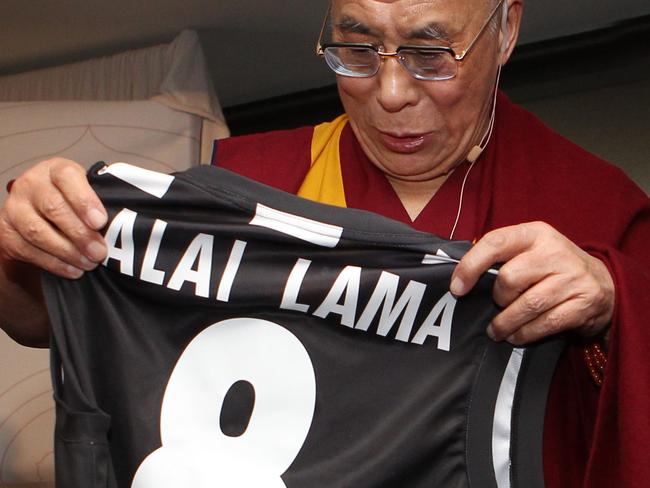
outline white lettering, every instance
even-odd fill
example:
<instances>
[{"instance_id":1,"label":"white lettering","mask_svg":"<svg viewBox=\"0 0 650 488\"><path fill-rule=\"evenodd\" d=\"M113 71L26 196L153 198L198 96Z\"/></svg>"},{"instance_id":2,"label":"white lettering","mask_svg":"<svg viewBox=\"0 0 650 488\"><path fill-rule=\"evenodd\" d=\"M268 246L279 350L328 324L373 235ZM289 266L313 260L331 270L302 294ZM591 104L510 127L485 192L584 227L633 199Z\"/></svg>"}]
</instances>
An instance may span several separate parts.
<instances>
[{"instance_id":1,"label":"white lettering","mask_svg":"<svg viewBox=\"0 0 650 488\"><path fill-rule=\"evenodd\" d=\"M232 249L222 277L219 286L217 294L217 301L227 302L229 301L231 292L235 277L239 269L245 248L248 242L236 240Z\"/></svg>"},{"instance_id":2,"label":"white lettering","mask_svg":"<svg viewBox=\"0 0 650 488\"><path fill-rule=\"evenodd\" d=\"M383 271L367 305L357 323L355 328L366 331L374 318L383 302L377 333L378 335L385 336L390 332L398 317L403 313L396 339L405 342L409 341L414 322L426 288L424 284L411 280L395 305L399 280L399 276Z\"/></svg>"},{"instance_id":3,"label":"white lettering","mask_svg":"<svg viewBox=\"0 0 650 488\"><path fill-rule=\"evenodd\" d=\"M411 343L422 345L428 336L434 336L438 338L437 348L446 351L450 351L450 340L453 316L457 299L448 291L436 304L422 324ZM435 324L440 318L440 326Z\"/></svg>"},{"instance_id":4,"label":"white lettering","mask_svg":"<svg viewBox=\"0 0 650 488\"><path fill-rule=\"evenodd\" d=\"M300 258L298 259L291 272L285 287L280 307L281 309L299 311L299 312L308 313L309 309L309 305L305 304L299 304L297 301L299 292L307 272L312 262L312 261Z\"/></svg>"},{"instance_id":5,"label":"white lettering","mask_svg":"<svg viewBox=\"0 0 650 488\"><path fill-rule=\"evenodd\" d=\"M152 229L147 246L140 275L140 279L147 282L159 285L162 285L164 281L165 275L164 271L155 269L156 260L159 252L161 241L168 223L161 220L156 220Z\"/></svg>"},{"instance_id":6,"label":"white lettering","mask_svg":"<svg viewBox=\"0 0 650 488\"><path fill-rule=\"evenodd\" d=\"M201 233L197 235L189 246L175 270L167 286L168 288L179 291L185 282L190 282L195 283L195 295L207 298L209 297L210 278L212 263L212 256L214 236ZM198 257L198 265L196 271L194 267Z\"/></svg>"},{"instance_id":7,"label":"white lettering","mask_svg":"<svg viewBox=\"0 0 650 488\"><path fill-rule=\"evenodd\" d=\"M120 272L125 275L134 276L134 242L133 235L134 223L138 213L125 208L117 214L111 223L105 235L105 241L108 249L107 256L103 263L105 267L110 259L114 259L120 262ZM121 248L116 246L117 242L119 236Z\"/></svg>"},{"instance_id":8,"label":"white lettering","mask_svg":"<svg viewBox=\"0 0 650 488\"><path fill-rule=\"evenodd\" d=\"M341 314L341 324L351 328L354 327L360 284L361 268L353 266L347 266L341 272L332 286L328 294L322 303L314 313L314 315L325 319L330 313ZM341 298L345 292L345 296L343 304L338 304Z\"/></svg>"}]
</instances>

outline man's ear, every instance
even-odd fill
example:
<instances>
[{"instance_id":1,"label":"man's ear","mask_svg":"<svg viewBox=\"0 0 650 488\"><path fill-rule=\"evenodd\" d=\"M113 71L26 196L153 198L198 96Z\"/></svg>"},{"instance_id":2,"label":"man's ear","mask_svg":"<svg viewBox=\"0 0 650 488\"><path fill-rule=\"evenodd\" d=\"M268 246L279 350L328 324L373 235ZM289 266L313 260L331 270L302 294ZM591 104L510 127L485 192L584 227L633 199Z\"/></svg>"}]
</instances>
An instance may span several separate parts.
<instances>
[{"instance_id":1,"label":"man's ear","mask_svg":"<svg viewBox=\"0 0 650 488\"><path fill-rule=\"evenodd\" d=\"M523 0L504 0L504 10L501 19L500 38L501 42L500 57L500 63L503 67L509 59L513 51L519 36L520 27L523 13Z\"/></svg>"}]
</instances>

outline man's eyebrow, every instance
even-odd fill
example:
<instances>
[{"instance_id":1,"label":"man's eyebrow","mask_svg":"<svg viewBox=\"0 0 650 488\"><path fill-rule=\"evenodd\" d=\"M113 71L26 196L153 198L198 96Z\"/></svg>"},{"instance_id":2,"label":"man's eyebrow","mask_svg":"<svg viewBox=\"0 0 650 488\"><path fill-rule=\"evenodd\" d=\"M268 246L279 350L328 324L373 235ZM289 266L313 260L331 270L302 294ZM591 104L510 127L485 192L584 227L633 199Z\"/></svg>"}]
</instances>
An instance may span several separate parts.
<instances>
[{"instance_id":1,"label":"man's eyebrow","mask_svg":"<svg viewBox=\"0 0 650 488\"><path fill-rule=\"evenodd\" d=\"M378 32L369 27L353 17L349 16L344 16L338 20L334 23L334 27L346 33L353 33L367 35L371 35L377 36Z\"/></svg>"},{"instance_id":2,"label":"man's eyebrow","mask_svg":"<svg viewBox=\"0 0 650 488\"><path fill-rule=\"evenodd\" d=\"M411 31L408 38L412 39L431 40L439 40L443 41L450 42L450 38L445 29L440 24L434 23L430 23L423 27L418 29Z\"/></svg>"}]
</instances>

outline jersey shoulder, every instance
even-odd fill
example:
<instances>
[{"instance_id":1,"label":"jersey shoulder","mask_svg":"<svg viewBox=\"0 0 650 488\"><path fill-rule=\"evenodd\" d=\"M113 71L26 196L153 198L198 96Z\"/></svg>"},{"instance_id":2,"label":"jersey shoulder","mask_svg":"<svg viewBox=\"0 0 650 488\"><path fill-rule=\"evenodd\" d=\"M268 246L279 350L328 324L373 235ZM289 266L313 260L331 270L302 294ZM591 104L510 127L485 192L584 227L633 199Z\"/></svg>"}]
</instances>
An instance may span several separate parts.
<instances>
[{"instance_id":1,"label":"jersey shoulder","mask_svg":"<svg viewBox=\"0 0 650 488\"><path fill-rule=\"evenodd\" d=\"M239 174L281 190L293 193L297 192L305 177L311 165L311 149L314 127L309 125L294 129L282 130L232 137L215 141L212 158L212 164Z\"/></svg>"}]
</instances>

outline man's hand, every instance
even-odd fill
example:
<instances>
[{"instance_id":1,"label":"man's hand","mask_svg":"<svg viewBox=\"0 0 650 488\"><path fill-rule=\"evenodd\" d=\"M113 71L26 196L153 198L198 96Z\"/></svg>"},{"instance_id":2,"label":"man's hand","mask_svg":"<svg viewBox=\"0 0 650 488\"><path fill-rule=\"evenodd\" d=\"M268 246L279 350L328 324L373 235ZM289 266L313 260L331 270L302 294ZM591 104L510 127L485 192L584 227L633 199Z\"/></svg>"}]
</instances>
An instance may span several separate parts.
<instances>
[{"instance_id":1,"label":"man's hand","mask_svg":"<svg viewBox=\"0 0 650 488\"><path fill-rule=\"evenodd\" d=\"M521 345L568 330L575 330L582 335L591 336L603 332L608 326L612 317L615 299L614 283L608 270L602 261L589 255L549 225L539 222L497 229L485 235L463 258L452 276L451 292L459 297L468 293L484 272L497 263L503 263L496 280L493 293L495 301L503 310L494 318L487 331L488 335L495 340L506 340L515 345Z\"/></svg>"},{"instance_id":2,"label":"man's hand","mask_svg":"<svg viewBox=\"0 0 650 488\"><path fill-rule=\"evenodd\" d=\"M23 261L66 278L78 278L87 270L94 269L106 256L106 247L101 236L97 231L106 224L107 214L99 199L87 182L85 170L77 164L65 159L55 158L40 163L28 170L15 181L4 205L0 211L0 252L4 261Z\"/></svg>"}]
</instances>

